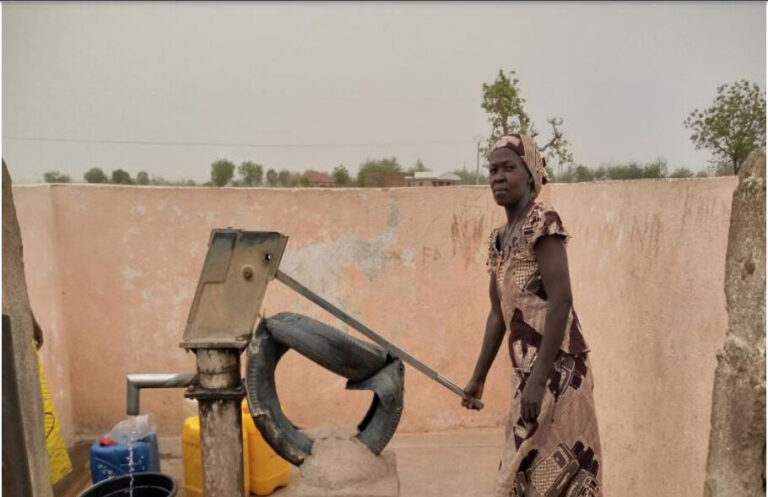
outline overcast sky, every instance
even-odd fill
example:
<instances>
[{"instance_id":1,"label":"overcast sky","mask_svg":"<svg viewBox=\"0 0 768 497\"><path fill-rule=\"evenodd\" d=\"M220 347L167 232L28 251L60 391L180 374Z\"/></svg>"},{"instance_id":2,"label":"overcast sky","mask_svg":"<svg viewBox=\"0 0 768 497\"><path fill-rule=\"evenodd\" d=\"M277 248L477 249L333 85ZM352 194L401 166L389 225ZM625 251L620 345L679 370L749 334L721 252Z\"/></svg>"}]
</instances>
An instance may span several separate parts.
<instances>
[{"instance_id":1,"label":"overcast sky","mask_svg":"<svg viewBox=\"0 0 768 497\"><path fill-rule=\"evenodd\" d=\"M695 150L682 123L691 110L711 103L718 85L745 78L766 87L766 3L337 3L20 3L2 2L2 153L16 182L40 181L43 171L57 169L79 180L88 168L141 170L170 179L209 180L210 163L216 159L253 160L274 168L329 170L344 163L353 173L364 159L395 155L406 168L419 159L437 172L476 166L474 136L489 134L487 118L480 106L482 83L493 81L499 69L516 71L529 114L543 132L547 117L561 115L576 161L592 166L613 161L667 159L671 167L705 168L709 153Z\"/></svg>"}]
</instances>

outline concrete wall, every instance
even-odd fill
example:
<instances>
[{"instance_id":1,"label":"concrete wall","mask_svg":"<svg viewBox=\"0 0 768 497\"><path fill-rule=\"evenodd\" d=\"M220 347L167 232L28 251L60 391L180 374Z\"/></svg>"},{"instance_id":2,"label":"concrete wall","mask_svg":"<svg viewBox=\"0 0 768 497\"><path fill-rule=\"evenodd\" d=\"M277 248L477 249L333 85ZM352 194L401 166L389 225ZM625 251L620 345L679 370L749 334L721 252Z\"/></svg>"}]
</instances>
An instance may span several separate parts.
<instances>
[{"instance_id":1,"label":"concrete wall","mask_svg":"<svg viewBox=\"0 0 768 497\"><path fill-rule=\"evenodd\" d=\"M195 360L178 347L211 229L216 226L281 231L291 236L281 268L461 385L468 379L480 347L488 303L485 264L487 234L504 219L485 187L322 190L176 188L63 185L15 187L15 194L24 243L31 302L47 334L44 359L67 436L90 436L109 427L124 416L125 374L193 370ZM541 198L558 209L573 237L568 250L575 301L591 349L596 381L595 392L605 460L605 489L611 495L702 495L715 357L727 324L723 286L728 224L735 178L714 179L654 180L547 186ZM459 407L459 398L411 368L406 368L406 408L400 431L440 430L501 424L509 402L509 365L504 346L489 377L482 412L473 414ZM369 403L369 393L343 391L344 381L291 352L278 367L278 386L285 411L296 424L357 423ZM160 430L173 435L181 430L182 392L144 391L141 409L155 414ZM275 281L264 300L265 314L289 310L340 324Z\"/></svg>"},{"instance_id":2,"label":"concrete wall","mask_svg":"<svg viewBox=\"0 0 768 497\"><path fill-rule=\"evenodd\" d=\"M40 388L38 361L33 344L33 324L30 309L30 301L25 276L23 243L15 206L11 179L3 159L2 171L2 314L8 316L10 330L3 323L3 381L3 429L4 433L2 465L3 471L2 492L7 495L32 495L40 497L52 497L52 490L49 481L49 463L46 451L46 436L44 428L44 410Z\"/></svg>"}]
</instances>

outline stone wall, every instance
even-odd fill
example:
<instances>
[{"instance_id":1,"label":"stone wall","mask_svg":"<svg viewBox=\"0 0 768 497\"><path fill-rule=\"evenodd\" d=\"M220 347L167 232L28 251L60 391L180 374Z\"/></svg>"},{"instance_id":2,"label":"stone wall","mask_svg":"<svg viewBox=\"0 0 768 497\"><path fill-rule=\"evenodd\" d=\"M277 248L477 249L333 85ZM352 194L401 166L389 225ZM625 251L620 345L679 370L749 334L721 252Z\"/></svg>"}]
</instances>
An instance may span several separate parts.
<instances>
[{"instance_id":1,"label":"stone wall","mask_svg":"<svg viewBox=\"0 0 768 497\"><path fill-rule=\"evenodd\" d=\"M751 154L740 168L738 188L734 192L727 251L725 289L728 312L728 331L724 345L717 355L718 364L715 376L705 491L706 497L741 497L765 495L766 413L765 307L766 179L766 163L765 148Z\"/></svg>"}]
</instances>

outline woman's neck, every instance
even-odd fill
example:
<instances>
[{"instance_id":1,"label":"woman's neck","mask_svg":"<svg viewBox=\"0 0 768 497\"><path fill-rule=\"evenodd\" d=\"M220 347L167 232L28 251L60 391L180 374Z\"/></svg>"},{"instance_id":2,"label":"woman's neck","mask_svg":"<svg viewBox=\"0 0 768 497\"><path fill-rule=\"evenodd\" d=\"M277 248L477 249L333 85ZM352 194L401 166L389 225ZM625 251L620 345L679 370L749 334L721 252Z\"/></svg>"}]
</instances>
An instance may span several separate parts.
<instances>
[{"instance_id":1,"label":"woman's neck","mask_svg":"<svg viewBox=\"0 0 768 497\"><path fill-rule=\"evenodd\" d=\"M505 210L508 224L512 224L516 222L522 215L525 210L534 202L530 195L526 195L514 204L509 206L505 206Z\"/></svg>"}]
</instances>

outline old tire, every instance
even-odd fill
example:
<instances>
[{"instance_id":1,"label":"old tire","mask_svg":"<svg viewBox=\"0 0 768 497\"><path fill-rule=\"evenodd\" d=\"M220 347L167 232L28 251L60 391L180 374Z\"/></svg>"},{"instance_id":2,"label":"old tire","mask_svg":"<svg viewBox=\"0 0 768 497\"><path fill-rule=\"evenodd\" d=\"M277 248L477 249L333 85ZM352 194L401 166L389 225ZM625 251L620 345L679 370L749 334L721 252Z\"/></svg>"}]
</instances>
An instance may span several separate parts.
<instances>
[{"instance_id":1,"label":"old tire","mask_svg":"<svg viewBox=\"0 0 768 497\"><path fill-rule=\"evenodd\" d=\"M400 360L390 357L381 347L361 341L317 320L293 313L281 313L260 322L249 346L246 373L246 388L251 414L265 441L283 458L298 466L302 464L306 456L311 454L313 441L285 417L281 409L275 383L274 374L277 364L284 353L292 349L322 366L348 379L347 389L373 390L374 396L370 408L358 427L360 440L375 454L379 454L391 439L399 422L403 407L404 366Z\"/></svg>"}]
</instances>

